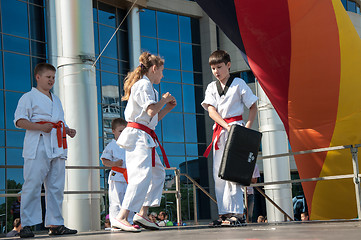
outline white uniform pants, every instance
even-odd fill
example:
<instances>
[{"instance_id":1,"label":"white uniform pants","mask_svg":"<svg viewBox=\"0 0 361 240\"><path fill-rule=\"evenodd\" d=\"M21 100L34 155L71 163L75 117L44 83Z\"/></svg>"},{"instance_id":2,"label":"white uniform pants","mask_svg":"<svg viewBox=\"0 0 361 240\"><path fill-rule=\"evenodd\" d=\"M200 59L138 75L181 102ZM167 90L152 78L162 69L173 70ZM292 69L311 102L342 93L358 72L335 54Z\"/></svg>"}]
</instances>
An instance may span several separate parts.
<instances>
[{"instance_id":1,"label":"white uniform pants","mask_svg":"<svg viewBox=\"0 0 361 240\"><path fill-rule=\"evenodd\" d=\"M225 144L228 136L228 132L226 131L220 135L220 138L218 144L219 149L215 150L214 146L215 142L213 145L213 175L215 183L215 190L219 215L231 213L238 214L243 214L243 195L242 186L233 182L223 180L217 176L218 174L222 157L224 150Z\"/></svg>"},{"instance_id":2,"label":"white uniform pants","mask_svg":"<svg viewBox=\"0 0 361 240\"><path fill-rule=\"evenodd\" d=\"M142 206L159 206L160 204L162 194L165 178L165 171L157 153L155 153L155 167L152 167L152 148L147 147L141 138L133 149L126 149L126 163L128 175L128 184L122 205L122 208L129 210L132 212L139 212Z\"/></svg>"},{"instance_id":3,"label":"white uniform pants","mask_svg":"<svg viewBox=\"0 0 361 240\"><path fill-rule=\"evenodd\" d=\"M109 218L112 226L116 216L118 215L121 208L121 205L123 201L126 189L127 189L127 183L118 181L108 180L109 186L108 192L109 196ZM135 213L131 212L128 218L128 222L132 223L132 221L134 214Z\"/></svg>"},{"instance_id":4,"label":"white uniform pants","mask_svg":"<svg viewBox=\"0 0 361 240\"><path fill-rule=\"evenodd\" d=\"M47 157L42 136L40 138L35 159L24 159L24 167L23 171L24 179L24 183L22 187L21 202L21 218L22 226L32 226L42 222L41 197L41 189L43 182L45 189L46 210L45 221L45 226L54 225L63 225L64 221L62 215L62 207L65 178L65 159L56 158L50 159Z\"/></svg>"}]
</instances>

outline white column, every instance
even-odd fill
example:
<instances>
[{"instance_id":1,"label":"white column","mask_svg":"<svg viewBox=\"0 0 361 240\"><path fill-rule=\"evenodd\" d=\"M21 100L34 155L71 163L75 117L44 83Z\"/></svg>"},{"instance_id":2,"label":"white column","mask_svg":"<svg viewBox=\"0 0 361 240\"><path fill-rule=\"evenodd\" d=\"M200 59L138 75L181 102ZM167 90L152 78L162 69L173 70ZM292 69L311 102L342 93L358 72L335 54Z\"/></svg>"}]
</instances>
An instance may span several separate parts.
<instances>
[{"instance_id":1,"label":"white column","mask_svg":"<svg viewBox=\"0 0 361 240\"><path fill-rule=\"evenodd\" d=\"M287 136L283 125L278 115L258 82L257 85L257 91L259 99L258 107L259 113L259 130L263 133L262 142L262 155L264 156L289 152ZM281 158L263 159L264 182L269 182L286 180L290 180L290 170L289 157L283 157ZM283 184L281 185L268 185L264 187L265 193L285 211L288 215L293 216L292 195L291 184ZM280 222L284 221L284 215L268 201L266 199L267 218L269 222Z\"/></svg>"},{"instance_id":2,"label":"white column","mask_svg":"<svg viewBox=\"0 0 361 240\"><path fill-rule=\"evenodd\" d=\"M68 138L68 155L67 166L99 166L98 124L97 107L97 98L95 68L92 65L95 58L94 44L93 13L92 0L62 0L55 2L57 33L58 57L57 61L58 65L59 95L62 101L65 113L65 119L69 127L77 129L77 133L76 137L72 139ZM63 212L66 226L77 229L80 232L92 230L100 230L100 194L69 194L64 197ZM66 176L65 191L100 191L100 183L99 170L79 169L66 170Z\"/></svg>"},{"instance_id":3,"label":"white column","mask_svg":"<svg viewBox=\"0 0 361 240\"><path fill-rule=\"evenodd\" d=\"M141 53L141 48L140 29L139 8L136 6L134 6L131 11L128 17L128 32L129 43L130 49L129 48L130 65L130 69L133 69L139 65L139 57Z\"/></svg>"}]
</instances>

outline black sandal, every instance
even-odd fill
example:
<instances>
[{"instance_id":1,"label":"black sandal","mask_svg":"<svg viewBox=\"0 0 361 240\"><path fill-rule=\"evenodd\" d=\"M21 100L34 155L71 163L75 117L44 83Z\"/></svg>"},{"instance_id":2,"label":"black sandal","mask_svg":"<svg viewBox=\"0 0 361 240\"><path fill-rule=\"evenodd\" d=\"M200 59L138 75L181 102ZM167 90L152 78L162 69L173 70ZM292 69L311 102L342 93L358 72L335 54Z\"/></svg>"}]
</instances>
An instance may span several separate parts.
<instances>
[{"instance_id":1,"label":"black sandal","mask_svg":"<svg viewBox=\"0 0 361 240\"><path fill-rule=\"evenodd\" d=\"M242 226L246 225L245 220L240 218L236 216L232 216L228 218L226 218L226 219L222 221L221 226L224 227L235 227Z\"/></svg>"},{"instance_id":2,"label":"black sandal","mask_svg":"<svg viewBox=\"0 0 361 240\"><path fill-rule=\"evenodd\" d=\"M224 215L220 215L219 218L220 219L215 220L211 222L210 222L208 226L211 227L220 227L224 219L225 221L226 217Z\"/></svg>"}]
</instances>

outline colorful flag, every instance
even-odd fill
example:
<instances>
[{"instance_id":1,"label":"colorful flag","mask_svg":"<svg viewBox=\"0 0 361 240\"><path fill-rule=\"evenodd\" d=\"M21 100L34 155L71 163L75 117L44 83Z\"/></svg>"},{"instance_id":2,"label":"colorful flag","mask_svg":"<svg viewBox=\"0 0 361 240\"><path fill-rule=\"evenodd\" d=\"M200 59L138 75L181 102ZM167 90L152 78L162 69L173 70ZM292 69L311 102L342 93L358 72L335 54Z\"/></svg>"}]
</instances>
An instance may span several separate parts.
<instances>
[{"instance_id":1,"label":"colorful flag","mask_svg":"<svg viewBox=\"0 0 361 240\"><path fill-rule=\"evenodd\" d=\"M278 113L285 127L293 152L335 146L357 144L361 143L361 66L361 40L340 0L196 0L200 6L240 50ZM302 183L308 205L311 219L348 219L357 217L354 183L352 179L344 179ZM294 156L301 179L353 173L350 149L344 150Z\"/></svg>"}]
</instances>

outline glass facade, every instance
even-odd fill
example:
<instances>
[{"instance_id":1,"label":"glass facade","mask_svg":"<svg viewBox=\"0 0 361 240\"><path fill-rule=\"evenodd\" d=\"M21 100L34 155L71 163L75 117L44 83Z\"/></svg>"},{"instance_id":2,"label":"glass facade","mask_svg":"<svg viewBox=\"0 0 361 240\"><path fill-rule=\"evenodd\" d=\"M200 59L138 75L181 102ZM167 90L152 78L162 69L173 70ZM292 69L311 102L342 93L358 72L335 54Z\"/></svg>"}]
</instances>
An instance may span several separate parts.
<instances>
[{"instance_id":1,"label":"glass facade","mask_svg":"<svg viewBox=\"0 0 361 240\"><path fill-rule=\"evenodd\" d=\"M44 4L43 0L32 1L4 0L0 0L0 7L1 14L0 35L0 141L0 194L9 193L16 193L20 191L23 181L23 176L22 167L23 163L22 152L23 139L25 134L24 130L15 128L13 121L14 117L14 113L19 99L24 93L29 91L34 84L33 69L37 63L46 61L47 57L47 46L45 22ZM11 197L7 198L0 198L0 222L1 230L7 230L12 229L12 217L10 210L12 204L16 198Z\"/></svg>"},{"instance_id":2,"label":"glass facade","mask_svg":"<svg viewBox=\"0 0 361 240\"><path fill-rule=\"evenodd\" d=\"M207 160L202 155L206 147L204 120L205 116L204 111L200 104L203 99L203 94L200 43L200 35L199 20L189 17L157 11L144 9L140 14L141 49L163 57L165 61L164 77L159 85L154 85L161 95L169 91L177 100L177 105L158 125L156 131L159 137L162 141L169 160L171 167L175 167L180 169L181 173L186 173L199 182L204 187L208 187ZM182 197L185 201L182 202L182 215L183 219L193 219L192 185L185 179L181 179L182 189ZM207 218L209 213L208 200L203 203L198 202L200 218ZM173 180L173 172L167 170L167 181ZM165 196L166 204L170 196ZM201 193L199 201L203 201ZM201 209L203 206L205 210Z\"/></svg>"},{"instance_id":3,"label":"glass facade","mask_svg":"<svg viewBox=\"0 0 361 240\"><path fill-rule=\"evenodd\" d=\"M352 12L359 14L361 14L360 11L360 5L354 1L350 0L341 0L342 3L346 10Z\"/></svg>"}]
</instances>

